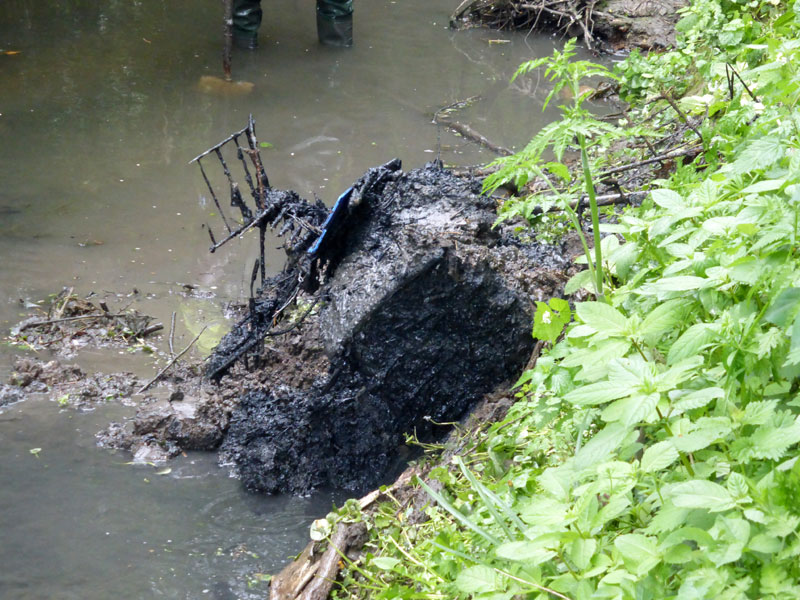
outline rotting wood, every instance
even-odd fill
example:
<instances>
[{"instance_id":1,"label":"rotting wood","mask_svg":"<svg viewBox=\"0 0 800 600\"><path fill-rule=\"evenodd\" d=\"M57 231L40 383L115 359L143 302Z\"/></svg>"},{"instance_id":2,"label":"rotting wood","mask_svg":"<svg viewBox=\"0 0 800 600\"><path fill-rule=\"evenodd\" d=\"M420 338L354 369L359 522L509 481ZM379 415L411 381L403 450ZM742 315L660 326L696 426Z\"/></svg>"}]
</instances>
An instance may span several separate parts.
<instances>
[{"instance_id":1,"label":"rotting wood","mask_svg":"<svg viewBox=\"0 0 800 600\"><path fill-rule=\"evenodd\" d=\"M455 121L451 121L444 119L439 119L436 124L442 125L456 132L466 138L484 147L501 156L509 156L514 155L512 151L504 147L494 143L489 140L484 136L465 124Z\"/></svg>"}]
</instances>

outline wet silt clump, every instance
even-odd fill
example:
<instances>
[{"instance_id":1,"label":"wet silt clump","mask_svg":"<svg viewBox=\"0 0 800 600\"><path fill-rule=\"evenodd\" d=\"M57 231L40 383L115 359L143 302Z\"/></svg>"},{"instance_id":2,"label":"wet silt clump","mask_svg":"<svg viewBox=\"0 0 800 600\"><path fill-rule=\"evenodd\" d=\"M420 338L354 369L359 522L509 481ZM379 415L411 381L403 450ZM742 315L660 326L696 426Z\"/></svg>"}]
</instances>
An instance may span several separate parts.
<instances>
[{"instance_id":1,"label":"wet silt clump","mask_svg":"<svg viewBox=\"0 0 800 600\"><path fill-rule=\"evenodd\" d=\"M250 386L234 410L222 450L223 457L234 464L245 485L252 491L306 493L319 485L361 490L374 486L386 476L402 453L404 434L413 433L426 442L446 433L446 428L433 424L460 420L478 399L501 383L517 376L529 359L534 343L530 333L533 301L557 294L565 279L569 264L558 248L522 244L501 229L493 229L493 201L481 195L478 184L460 179L434 165L408 173L399 172L382 183L380 192L362 198L342 226L335 264L317 293L322 307L298 328L302 344L325 354L326 361L311 361L314 372L309 385L293 386L280 380L281 361L271 358L259 385ZM279 354L282 342L278 338L268 341L263 355Z\"/></svg>"}]
</instances>

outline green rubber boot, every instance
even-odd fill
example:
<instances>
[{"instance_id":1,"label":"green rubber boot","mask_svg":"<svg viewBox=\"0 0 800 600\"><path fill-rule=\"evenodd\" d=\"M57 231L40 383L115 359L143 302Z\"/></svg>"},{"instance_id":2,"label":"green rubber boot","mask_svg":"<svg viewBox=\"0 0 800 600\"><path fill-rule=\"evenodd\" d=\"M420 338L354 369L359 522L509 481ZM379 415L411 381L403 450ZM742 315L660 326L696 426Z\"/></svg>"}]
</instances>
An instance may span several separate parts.
<instances>
[{"instance_id":1,"label":"green rubber boot","mask_svg":"<svg viewBox=\"0 0 800 600\"><path fill-rule=\"evenodd\" d=\"M247 49L254 49L258 47L258 32L262 19L262 12L260 0L234 0L233 7L233 42L237 47Z\"/></svg>"},{"instance_id":2,"label":"green rubber boot","mask_svg":"<svg viewBox=\"0 0 800 600\"><path fill-rule=\"evenodd\" d=\"M318 38L321 44L336 47L349 47L353 45L353 11L352 0L317 0L317 8L316 13Z\"/></svg>"}]
</instances>

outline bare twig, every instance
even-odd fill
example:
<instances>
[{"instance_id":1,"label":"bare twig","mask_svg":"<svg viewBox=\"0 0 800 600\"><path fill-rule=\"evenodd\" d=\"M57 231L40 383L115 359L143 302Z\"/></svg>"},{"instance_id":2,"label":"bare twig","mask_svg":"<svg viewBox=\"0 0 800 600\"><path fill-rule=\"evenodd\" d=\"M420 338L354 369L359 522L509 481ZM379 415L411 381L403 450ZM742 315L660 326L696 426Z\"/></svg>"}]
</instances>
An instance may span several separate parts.
<instances>
[{"instance_id":1,"label":"bare twig","mask_svg":"<svg viewBox=\"0 0 800 600\"><path fill-rule=\"evenodd\" d=\"M174 351L173 344L175 327L176 315L176 311L172 311L170 332L168 340L169 345L170 357L174 357Z\"/></svg>"},{"instance_id":2,"label":"bare twig","mask_svg":"<svg viewBox=\"0 0 800 600\"><path fill-rule=\"evenodd\" d=\"M701 133L687 116L683 112L668 92L665 92L662 96L670 105L684 122L698 137L704 149L706 148L705 141Z\"/></svg>"},{"instance_id":3,"label":"bare twig","mask_svg":"<svg viewBox=\"0 0 800 600\"><path fill-rule=\"evenodd\" d=\"M493 143L485 137L467 125L459 122L452 122L446 119L438 119L436 122L447 127L460 134L464 137L502 156L510 156L514 153L506 148Z\"/></svg>"},{"instance_id":4,"label":"bare twig","mask_svg":"<svg viewBox=\"0 0 800 600\"><path fill-rule=\"evenodd\" d=\"M198 334L194 338L181 352L171 359L165 367L155 376L139 389L136 393L140 394L147 390L152 385L170 368L171 368L176 361L188 351L206 330L207 326L204 326Z\"/></svg>"},{"instance_id":5,"label":"bare twig","mask_svg":"<svg viewBox=\"0 0 800 600\"><path fill-rule=\"evenodd\" d=\"M611 168L596 175L597 178L603 178L613 174L626 171L657 162L690 155L698 153L698 149L695 147L676 152L672 152L662 155L656 156L652 158L626 164Z\"/></svg>"}]
</instances>

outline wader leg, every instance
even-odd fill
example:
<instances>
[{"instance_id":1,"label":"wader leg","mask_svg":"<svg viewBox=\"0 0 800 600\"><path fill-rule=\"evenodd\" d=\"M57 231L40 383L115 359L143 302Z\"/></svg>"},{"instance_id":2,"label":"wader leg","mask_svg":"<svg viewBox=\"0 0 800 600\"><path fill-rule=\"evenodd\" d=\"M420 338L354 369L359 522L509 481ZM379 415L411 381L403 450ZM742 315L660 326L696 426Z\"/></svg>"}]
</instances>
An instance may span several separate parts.
<instances>
[{"instance_id":1,"label":"wader leg","mask_svg":"<svg viewBox=\"0 0 800 600\"><path fill-rule=\"evenodd\" d=\"M346 47L353 46L353 7L352 0L317 0L317 7L316 11L318 36L320 43L331 46Z\"/></svg>"},{"instance_id":2,"label":"wader leg","mask_svg":"<svg viewBox=\"0 0 800 600\"><path fill-rule=\"evenodd\" d=\"M258 30L262 20L262 12L260 0L234 0L233 5L233 39L237 47L252 49L256 48L258 44L257 38Z\"/></svg>"}]
</instances>

